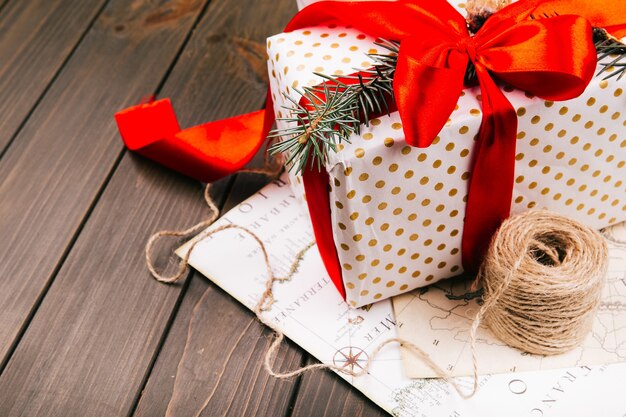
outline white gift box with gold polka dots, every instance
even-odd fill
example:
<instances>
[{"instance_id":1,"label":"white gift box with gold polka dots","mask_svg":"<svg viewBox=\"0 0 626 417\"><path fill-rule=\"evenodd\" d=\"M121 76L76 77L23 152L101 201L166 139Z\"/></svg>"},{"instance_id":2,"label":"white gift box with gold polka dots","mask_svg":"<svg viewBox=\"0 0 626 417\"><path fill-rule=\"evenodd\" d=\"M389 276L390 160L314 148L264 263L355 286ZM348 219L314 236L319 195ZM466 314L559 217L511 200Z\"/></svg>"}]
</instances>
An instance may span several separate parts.
<instances>
[{"instance_id":1,"label":"white gift box with gold polka dots","mask_svg":"<svg viewBox=\"0 0 626 417\"><path fill-rule=\"evenodd\" d=\"M450 119L433 144L425 149L409 147L405 143L400 119L397 113L374 120L335 154L331 154L326 168L330 176L330 193L332 226L348 302L357 307L411 290L462 273L460 248L473 144L481 122L478 87L464 90ZM546 208L569 216L597 229L626 219L626 81L606 80L596 76L580 98L564 102L549 102L526 96L524 92L506 88L504 93L517 110L519 118L515 179L512 214L535 208ZM277 35L268 39L270 83L277 117L284 116L289 103L283 95L289 95L298 101L300 97L294 88L319 84L323 81L314 72L332 75L349 74L372 65L366 54L378 52L374 39L353 29L339 26L310 28Z\"/></svg>"}]
</instances>

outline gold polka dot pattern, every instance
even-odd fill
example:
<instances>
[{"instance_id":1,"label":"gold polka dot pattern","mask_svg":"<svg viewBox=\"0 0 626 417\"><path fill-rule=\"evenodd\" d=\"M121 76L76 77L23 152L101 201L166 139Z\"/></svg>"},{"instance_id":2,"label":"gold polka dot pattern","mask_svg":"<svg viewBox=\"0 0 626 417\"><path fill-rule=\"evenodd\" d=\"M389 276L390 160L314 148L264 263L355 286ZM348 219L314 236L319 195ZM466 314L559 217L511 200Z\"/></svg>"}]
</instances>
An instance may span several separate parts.
<instances>
[{"instance_id":1,"label":"gold polka dot pattern","mask_svg":"<svg viewBox=\"0 0 626 417\"><path fill-rule=\"evenodd\" d=\"M331 213L335 238L349 303L354 306L361 306L462 273L460 249L467 192L474 143L481 121L480 89L472 88L464 90L449 121L430 148L420 149L406 146L398 113L374 120L329 159ZM519 120L517 142L515 184L512 206L512 213L544 207L575 218L596 229L626 218L626 95L618 82L596 78L581 97L567 102L546 102L505 86L503 90L516 109ZM364 54L376 47L373 39L352 28L338 26L306 29L272 37L268 41L270 83L276 112L281 116L287 103L284 94L299 100L299 87L322 82L314 73L348 74L371 63ZM294 178L293 184L299 197L304 195L301 180Z\"/></svg>"}]
</instances>

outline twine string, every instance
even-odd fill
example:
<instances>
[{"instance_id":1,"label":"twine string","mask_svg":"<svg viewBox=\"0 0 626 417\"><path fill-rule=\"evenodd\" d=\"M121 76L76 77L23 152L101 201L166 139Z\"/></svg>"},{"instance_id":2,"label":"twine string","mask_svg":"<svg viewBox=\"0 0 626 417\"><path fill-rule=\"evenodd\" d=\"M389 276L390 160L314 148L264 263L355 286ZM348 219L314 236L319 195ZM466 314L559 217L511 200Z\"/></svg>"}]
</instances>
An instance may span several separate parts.
<instances>
[{"instance_id":1,"label":"twine string","mask_svg":"<svg viewBox=\"0 0 626 417\"><path fill-rule=\"evenodd\" d=\"M464 392L457 382L453 379L431 359L429 355L419 347L410 341L397 337L388 339L377 345L370 355L361 369L357 371L333 364L327 363L317 363L304 366L291 371L283 372L275 371L273 363L277 352L285 337L283 332L279 330L268 320L264 317L263 313L270 310L274 301L273 294L273 286L275 282L283 282L290 281L297 272L306 252L314 246L315 242L311 242L298 252L286 276L277 278L272 269L267 250L262 240L253 232L247 228L236 225L227 225L210 231L204 238L229 228L235 228L245 232L256 241L262 252L267 274L263 292L258 302L253 310L260 322L272 329L274 333L274 339L266 352L264 360L264 366L269 375L278 379L289 379L311 371L320 369L333 370L354 377L366 375L370 370L373 361L386 346L393 343L398 343L420 358L425 363L441 378L450 383L462 398L471 398L477 390L477 374L475 372L473 390L469 394Z\"/></svg>"},{"instance_id":2,"label":"twine string","mask_svg":"<svg viewBox=\"0 0 626 417\"><path fill-rule=\"evenodd\" d=\"M283 372L275 371L273 363L278 350L284 339L284 334L265 318L263 313L270 310L274 302L273 287L276 282L283 282L290 281L297 271L306 253L316 244L313 240L297 253L286 275L282 277L275 275L271 266L269 254L265 245L261 238L252 231L245 227L233 224L222 225L211 230L206 230L219 216L219 209L210 194L211 185L209 182L204 189L204 197L211 214L208 218L187 229L178 231L172 230L166 230L155 233L149 239L146 245L145 256L148 269L155 280L167 284L174 284L186 276L192 252L200 242L225 230L234 229L244 232L252 238L258 245L262 254L267 276L262 294L253 310L260 322L272 329L274 333L274 338L267 351L264 358L264 367L269 374L278 379L289 379L305 373L319 369L333 370L353 377L357 377L367 374L370 370L373 359L387 346L393 343L397 343L419 357L441 378L451 384L461 397L470 398L476 392L477 384L477 372L474 376L474 390L468 394L418 346L407 340L399 338L390 338L380 343L370 355L364 367L358 371L351 370L332 364L318 363L305 366L291 371ZM182 256L176 272L172 275L166 275L156 270L152 256L154 247L158 240L164 237L183 237L198 233L194 241ZM270 167L266 159L265 168L240 171L244 172L264 175L271 178L276 177L280 172L280 168Z\"/></svg>"},{"instance_id":3,"label":"twine string","mask_svg":"<svg viewBox=\"0 0 626 417\"><path fill-rule=\"evenodd\" d=\"M483 304L474 318L470 330L470 347L472 362L472 369L474 377L473 384L473 393L477 392L478 388L478 361L476 344L477 340L477 332L485 314L498 300L501 295L505 292L509 284L518 270L522 261L523 255L520 255L509 271L490 297L483 296ZM477 279L472 286L473 288L477 288L479 279ZM482 277L482 272L479 271L478 277ZM522 250L518 253L524 254L525 250ZM525 244L523 248L527 247Z\"/></svg>"},{"instance_id":4,"label":"twine string","mask_svg":"<svg viewBox=\"0 0 626 417\"><path fill-rule=\"evenodd\" d=\"M205 229L217 219L219 212L210 195L210 184L206 185L204 196L211 213L209 218L183 231L161 231L151 237L146 246L146 262L153 277L160 282L173 283L185 276L192 251L203 240L225 230L236 229L250 236L261 249L267 276L262 293L253 310L260 321L274 331L274 338L264 357L264 367L271 376L280 379L289 379L314 370L325 369L356 377L368 374L375 358L388 345L396 343L418 357L440 378L448 382L463 399L472 398L478 390L478 362L476 345L478 329L483 321L493 334L508 345L530 353L548 355L562 353L579 345L588 333L600 301L600 296L608 265L608 247L600 234L569 218L542 210L532 211L512 217L504 222L492 241L473 287L480 282L484 289L483 303L472 322L470 336L473 382L471 391L467 392L421 348L409 340L396 337L381 341L371 353L362 368L357 371L329 363L317 363L284 372L274 370L275 357L285 336L262 314L269 311L274 303L273 288L275 283L290 281L296 273L305 255L316 243L311 242L298 252L285 277L277 276L272 269L268 250L260 237L246 227L233 224L222 225L212 230ZM177 273L171 276L161 275L154 267L151 255L155 242L165 236L187 236L203 229L182 257ZM262 169L247 171L272 177L280 172Z\"/></svg>"},{"instance_id":5,"label":"twine string","mask_svg":"<svg viewBox=\"0 0 626 417\"><path fill-rule=\"evenodd\" d=\"M471 399L478 390L477 332L483 320L495 336L509 345L527 352L546 355L563 353L579 345L587 335L599 304L601 292L608 267L608 247L600 234L571 219L548 211L541 210L528 212L511 218L505 221L493 240L477 279L482 282L485 289L484 302L472 322L470 331L473 383L471 392L465 392L452 377L439 367L424 350L410 341L400 338L391 338L380 343L373 351L362 369L356 372L333 364L313 364L292 371L281 373L273 370L272 359L285 335L275 329L276 336L265 357L265 368L270 375L280 379L286 379L317 369L330 369L355 377L368 374L374 359L383 348L392 343L398 343L417 356L441 378L450 384L462 398ZM543 294L544 298L534 301L537 294ZM270 327L272 326L259 315L261 321ZM556 280L560 285L555 289L552 285ZM569 305L569 310L564 311L564 305ZM272 288L269 279L267 289Z\"/></svg>"},{"instance_id":6,"label":"twine string","mask_svg":"<svg viewBox=\"0 0 626 417\"><path fill-rule=\"evenodd\" d=\"M154 260L152 256L155 244L164 237L184 237L193 235L211 225L219 216L219 210L214 201L210 195L211 183L207 183L204 189L204 197L210 211L210 216L206 219L184 230L163 230L151 235L146 244L145 251L145 258L147 267L154 279L162 283L171 284L175 283L187 275L189 258L193 249L199 240L193 243L190 248L183 256L179 262L176 271L171 275L166 275L165 273L157 271Z\"/></svg>"},{"instance_id":7,"label":"twine string","mask_svg":"<svg viewBox=\"0 0 626 417\"><path fill-rule=\"evenodd\" d=\"M154 247L159 240L165 237L183 237L192 236L205 229L216 221L220 214L219 208L209 193L213 184L207 183L204 189L204 199L210 211L209 217L194 225L184 230L164 230L157 232L150 236L146 244L145 251L145 259L147 267L154 279L162 283L169 284L173 284L184 278L188 273L189 259L193 250L202 239L200 237L192 243L189 249L180 259L176 271L170 275L158 271L155 266L155 261L153 257ZM261 175L265 176L270 179L274 179L279 176L283 168L281 160L277 158L270 158L268 152L264 152L264 168L253 168L240 170L238 173L247 173ZM269 142L265 146L269 146Z\"/></svg>"},{"instance_id":8,"label":"twine string","mask_svg":"<svg viewBox=\"0 0 626 417\"><path fill-rule=\"evenodd\" d=\"M476 16L482 16L486 14L492 14L500 10L510 4L512 0L468 0L465 7L469 18Z\"/></svg>"}]
</instances>

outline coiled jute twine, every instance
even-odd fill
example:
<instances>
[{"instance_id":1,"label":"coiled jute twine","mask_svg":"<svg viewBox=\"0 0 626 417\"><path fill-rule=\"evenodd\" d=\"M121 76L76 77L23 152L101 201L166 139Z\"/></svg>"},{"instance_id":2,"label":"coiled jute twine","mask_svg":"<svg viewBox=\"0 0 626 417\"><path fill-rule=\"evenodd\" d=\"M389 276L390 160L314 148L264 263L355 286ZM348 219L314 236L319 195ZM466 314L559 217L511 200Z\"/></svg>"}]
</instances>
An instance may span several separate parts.
<instances>
[{"instance_id":1,"label":"coiled jute twine","mask_svg":"<svg viewBox=\"0 0 626 417\"><path fill-rule=\"evenodd\" d=\"M598 307L608 268L608 249L605 239L597 232L570 218L544 210L537 210L514 216L504 222L492 241L483 263L478 277L484 288L484 302L474 324L482 319L493 334L508 345L533 354L552 355L566 352L580 345L590 331Z\"/></svg>"},{"instance_id":2,"label":"coiled jute twine","mask_svg":"<svg viewBox=\"0 0 626 417\"><path fill-rule=\"evenodd\" d=\"M469 394L418 346L410 341L399 338L391 338L382 342L373 350L363 368L358 371L351 371L331 364L317 363L286 372L275 371L273 367L274 357L285 336L262 314L271 309L273 302L273 287L276 282L286 282L292 279L307 251L315 245L313 241L297 253L287 275L278 277L273 271L265 244L254 232L242 226L230 224L200 233L180 262L178 271L172 276L163 276L154 269L151 253L155 242L164 236L179 236L196 232L206 227L218 217L217 208L210 196L208 184L204 197L212 211L210 218L183 232L169 231L158 232L149 239L146 249L146 262L153 277L161 282L171 284L184 278L191 253L200 241L228 229L238 229L253 238L261 249L267 274L264 290L253 310L260 321L275 331L275 338L265 354L264 367L271 376L281 379L288 379L316 369L329 369L356 377L367 374L376 355L388 345L397 343L422 360L441 378L448 382L462 398L472 398L478 390L478 362L476 354L476 336L479 326L483 323L500 339L508 345L530 353L548 355L563 353L578 346L589 333L599 302L608 266L608 247L603 237L597 232L567 217L544 210L531 211L512 217L504 222L493 238L474 285L482 285L484 289L483 304L472 322L470 337L473 366L473 386ZM277 171L267 169L254 172L273 178L277 175Z\"/></svg>"}]
</instances>

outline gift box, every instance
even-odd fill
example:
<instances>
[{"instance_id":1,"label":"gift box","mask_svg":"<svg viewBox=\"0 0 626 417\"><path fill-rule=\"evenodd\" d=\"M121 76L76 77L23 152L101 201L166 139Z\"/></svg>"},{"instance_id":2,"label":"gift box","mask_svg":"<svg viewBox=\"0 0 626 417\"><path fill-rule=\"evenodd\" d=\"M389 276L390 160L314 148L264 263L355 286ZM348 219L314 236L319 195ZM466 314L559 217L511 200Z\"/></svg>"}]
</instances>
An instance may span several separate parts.
<instances>
[{"instance_id":1,"label":"gift box","mask_svg":"<svg viewBox=\"0 0 626 417\"><path fill-rule=\"evenodd\" d=\"M333 246L319 249L335 255L341 270L338 286L351 306L358 307L463 273L462 239L469 184L483 110L479 86L464 89L444 127L428 147L420 148L406 144L402 120L397 112L375 118L329 156L324 168L328 175L328 205L321 204L319 199L305 195L300 176L294 174L292 183L313 212L329 211ZM626 219L626 84L615 77L606 80L601 76L592 79L582 95L574 99L559 102L543 100L504 84L497 84L515 109L518 119L513 194L510 209L513 214L536 208L545 208L569 216L597 229ZM384 52L372 36L346 25L331 24L294 30L271 37L267 40L271 94L277 119L287 116L292 103L287 97L299 102L301 87L319 85L325 80L314 73L342 76L372 67L373 62L368 55ZM452 2L455 8L464 15L464 3ZM287 127L287 122L278 120L278 129ZM484 205L498 197L486 195Z\"/></svg>"}]
</instances>

